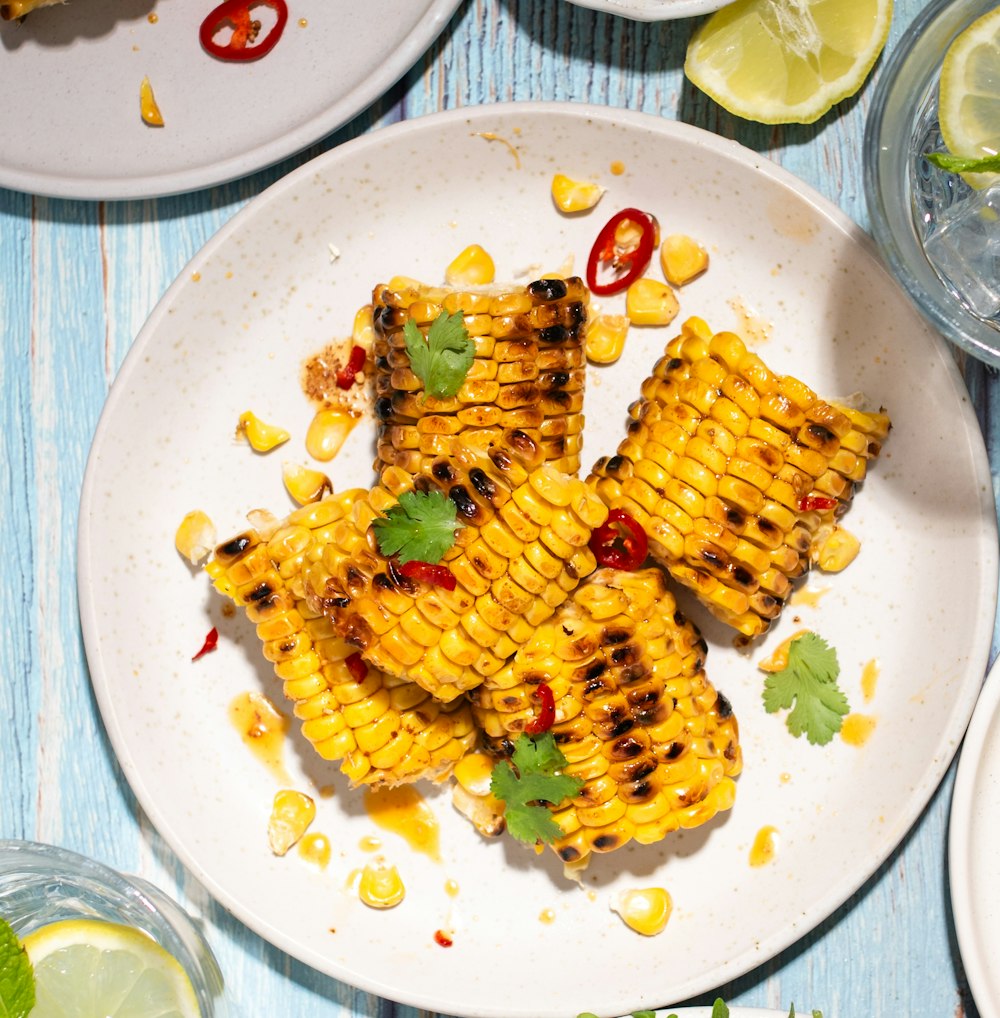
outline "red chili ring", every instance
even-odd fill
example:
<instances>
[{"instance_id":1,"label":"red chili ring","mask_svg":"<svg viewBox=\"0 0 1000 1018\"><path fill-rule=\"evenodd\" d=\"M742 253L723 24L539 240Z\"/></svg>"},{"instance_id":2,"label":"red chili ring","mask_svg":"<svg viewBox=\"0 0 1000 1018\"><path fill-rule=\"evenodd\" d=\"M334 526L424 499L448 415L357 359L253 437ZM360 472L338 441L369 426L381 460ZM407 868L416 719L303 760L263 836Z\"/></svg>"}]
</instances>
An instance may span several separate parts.
<instances>
[{"instance_id":1,"label":"red chili ring","mask_svg":"<svg viewBox=\"0 0 1000 1018\"><path fill-rule=\"evenodd\" d=\"M457 579L447 566L433 564L417 560L411 560L398 566L401 575L408 578L429 583L447 590L452 591L456 589Z\"/></svg>"},{"instance_id":2,"label":"red chili ring","mask_svg":"<svg viewBox=\"0 0 1000 1018\"><path fill-rule=\"evenodd\" d=\"M640 524L621 509L611 509L606 522L592 532L589 545L599 565L629 571L635 571L645 562L648 552L648 538Z\"/></svg>"},{"instance_id":3,"label":"red chili ring","mask_svg":"<svg viewBox=\"0 0 1000 1018\"><path fill-rule=\"evenodd\" d=\"M289 13L285 0L225 0L209 13L200 26L199 37L202 47L211 55L221 60L245 62L259 59L272 50L279 40L288 21ZM257 42L253 35L251 12L257 6L268 6L276 12L276 21L268 33ZM215 36L227 23L233 26L233 34L225 44L215 42Z\"/></svg>"},{"instance_id":4,"label":"red chili ring","mask_svg":"<svg viewBox=\"0 0 1000 1018\"><path fill-rule=\"evenodd\" d=\"M587 285L593 294L600 296L608 296L621 292L642 275L650 263L656 243L657 225L654 217L635 208L626 208L614 215L600 231L589 255L586 268ZM616 254L615 236L618 228L622 223L631 221L640 227L640 238L635 248L621 254ZM611 263L613 273L624 267L627 271L607 282L598 281L598 272L605 263Z\"/></svg>"},{"instance_id":5,"label":"red chili ring","mask_svg":"<svg viewBox=\"0 0 1000 1018\"><path fill-rule=\"evenodd\" d=\"M555 706L554 695L549 685L541 681L536 688L537 695L540 701L539 711L535 718L525 725L525 732L532 735L541 734L551 729L555 719Z\"/></svg>"},{"instance_id":6,"label":"red chili ring","mask_svg":"<svg viewBox=\"0 0 1000 1018\"><path fill-rule=\"evenodd\" d=\"M799 499L798 504L798 509L803 512L814 511L823 511L833 509L838 505L838 500L834 497L815 495L808 495Z\"/></svg>"},{"instance_id":7,"label":"red chili ring","mask_svg":"<svg viewBox=\"0 0 1000 1018\"><path fill-rule=\"evenodd\" d=\"M361 371L365 364L367 354L365 349L358 345L353 345L347 364L336 373L336 383L338 387L345 390L351 388L355 382L357 374Z\"/></svg>"}]
</instances>

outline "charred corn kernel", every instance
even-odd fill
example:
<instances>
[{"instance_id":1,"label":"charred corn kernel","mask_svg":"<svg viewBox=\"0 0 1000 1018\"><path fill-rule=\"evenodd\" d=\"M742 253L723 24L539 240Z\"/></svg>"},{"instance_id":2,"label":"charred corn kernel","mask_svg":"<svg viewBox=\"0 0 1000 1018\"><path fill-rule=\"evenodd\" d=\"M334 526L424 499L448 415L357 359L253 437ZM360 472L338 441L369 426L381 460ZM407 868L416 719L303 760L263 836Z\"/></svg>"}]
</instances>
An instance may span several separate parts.
<instances>
[{"instance_id":1,"label":"charred corn kernel","mask_svg":"<svg viewBox=\"0 0 1000 1018\"><path fill-rule=\"evenodd\" d=\"M840 526L834 525L830 531L822 537L815 549L814 555L816 564L825 572L838 572L842 570L854 560L860 551L860 542L857 537Z\"/></svg>"},{"instance_id":2,"label":"charred corn kernel","mask_svg":"<svg viewBox=\"0 0 1000 1018\"><path fill-rule=\"evenodd\" d=\"M660 249L660 259L661 267L667 282L675 286L682 286L708 269L709 259L708 252L689 236L681 234L672 234L665 237Z\"/></svg>"},{"instance_id":3,"label":"charred corn kernel","mask_svg":"<svg viewBox=\"0 0 1000 1018\"><path fill-rule=\"evenodd\" d=\"M618 914L629 928L640 934L651 936L661 933L665 928L671 915L673 905L671 896L665 889L657 887L640 889L632 889L621 892L613 899L610 906L612 910Z\"/></svg>"},{"instance_id":4,"label":"charred corn kernel","mask_svg":"<svg viewBox=\"0 0 1000 1018\"><path fill-rule=\"evenodd\" d=\"M275 855L283 856L301 839L315 818L316 810L314 799L304 793L288 789L281 789L275 795L268 826L268 837L271 850Z\"/></svg>"},{"instance_id":5,"label":"charred corn kernel","mask_svg":"<svg viewBox=\"0 0 1000 1018\"><path fill-rule=\"evenodd\" d=\"M405 887L395 866L368 864L362 870L358 885L358 894L361 901L370 907L377 909L386 909L394 907L402 901L405 895Z\"/></svg>"},{"instance_id":6,"label":"charred corn kernel","mask_svg":"<svg viewBox=\"0 0 1000 1018\"><path fill-rule=\"evenodd\" d=\"M589 361L599 364L610 364L617 360L623 352L628 332L629 320L626 316L602 313L598 315L588 324L586 334L586 356Z\"/></svg>"},{"instance_id":7,"label":"charred corn kernel","mask_svg":"<svg viewBox=\"0 0 1000 1018\"><path fill-rule=\"evenodd\" d=\"M551 185L552 198L558 208L563 212L569 213L587 210L594 207L604 194L605 188L593 182L578 180L561 173L556 173L553 177Z\"/></svg>"},{"instance_id":8,"label":"charred corn kernel","mask_svg":"<svg viewBox=\"0 0 1000 1018\"><path fill-rule=\"evenodd\" d=\"M584 346L589 293L579 278L539 279L525 286L478 291L424 286L411 280L377 285L373 291L376 441L376 471L380 477L392 466L413 477L433 461L460 446L487 449L512 434L537 445L545 457L570 474L578 471L586 361ZM453 398L425 398L422 381L411 369L405 338L406 323L412 321L425 334L441 312L462 313L476 352L465 381Z\"/></svg>"},{"instance_id":9,"label":"charred corn kernel","mask_svg":"<svg viewBox=\"0 0 1000 1018\"><path fill-rule=\"evenodd\" d=\"M324 462L332 460L338 453L357 422L357 415L339 408L319 410L314 416L307 430L305 442L306 450L314 459Z\"/></svg>"},{"instance_id":10,"label":"charred corn kernel","mask_svg":"<svg viewBox=\"0 0 1000 1018\"><path fill-rule=\"evenodd\" d=\"M834 520L847 509L868 462L877 456L891 426L886 414L843 413L796 378L774 374L734 333L712 334L702 319L687 320L640 388L641 398L631 406L629 431L614 456L598 459L587 481L608 506L629 512L647 530L651 556L700 598L715 615L750 639L763 633L779 615L797 579L821 558L823 544L829 539L828 559L835 564L851 558L851 538L833 537ZM834 499L833 508L811 509L810 498Z\"/></svg>"},{"instance_id":11,"label":"charred corn kernel","mask_svg":"<svg viewBox=\"0 0 1000 1018\"><path fill-rule=\"evenodd\" d=\"M261 420L252 411L246 411L239 417L238 433L244 435L253 449L259 452L268 452L290 439L290 433L279 426L269 424Z\"/></svg>"},{"instance_id":12,"label":"charred corn kernel","mask_svg":"<svg viewBox=\"0 0 1000 1018\"><path fill-rule=\"evenodd\" d=\"M495 278L495 264L489 253L478 244L471 244L458 254L446 269L445 278L449 286L477 286L491 284Z\"/></svg>"},{"instance_id":13,"label":"charred corn kernel","mask_svg":"<svg viewBox=\"0 0 1000 1018\"><path fill-rule=\"evenodd\" d=\"M210 518L202 510L194 510L185 515L175 534L175 546L178 552L192 564L197 564L207 558L216 542L216 529Z\"/></svg>"},{"instance_id":14,"label":"charred corn kernel","mask_svg":"<svg viewBox=\"0 0 1000 1018\"><path fill-rule=\"evenodd\" d=\"M579 793L570 801L553 806L553 816L565 835L551 845L564 862L573 863L620 847L634 838L648 844L695 820L690 808L703 802L702 823L715 814L731 793L712 795L721 784L731 785L742 764L737 725L728 702L714 691L703 670L706 645L693 625L681 618L660 569L629 572L601 568L579 586L550 619L539 625L510 661L470 694L474 715L489 747L500 753L536 718L538 677L542 676L555 697L554 736L568 762L566 771L585 781ZM466 793L485 794L467 781Z\"/></svg>"},{"instance_id":15,"label":"charred corn kernel","mask_svg":"<svg viewBox=\"0 0 1000 1018\"><path fill-rule=\"evenodd\" d=\"M285 487L289 494L298 504L303 505L318 501L332 492L332 483L329 477L323 472L298 464L290 462L284 462L282 469L282 476Z\"/></svg>"},{"instance_id":16,"label":"charred corn kernel","mask_svg":"<svg viewBox=\"0 0 1000 1018\"><path fill-rule=\"evenodd\" d=\"M149 126L158 127L164 126L164 118L155 98L152 86L148 76L144 76L140 85L140 112L142 120Z\"/></svg>"},{"instance_id":17,"label":"charred corn kernel","mask_svg":"<svg viewBox=\"0 0 1000 1018\"><path fill-rule=\"evenodd\" d=\"M672 288L666 283L647 277L642 277L631 284L626 293L626 316L632 325L651 325L660 326L669 324L679 312L679 304Z\"/></svg>"}]
</instances>

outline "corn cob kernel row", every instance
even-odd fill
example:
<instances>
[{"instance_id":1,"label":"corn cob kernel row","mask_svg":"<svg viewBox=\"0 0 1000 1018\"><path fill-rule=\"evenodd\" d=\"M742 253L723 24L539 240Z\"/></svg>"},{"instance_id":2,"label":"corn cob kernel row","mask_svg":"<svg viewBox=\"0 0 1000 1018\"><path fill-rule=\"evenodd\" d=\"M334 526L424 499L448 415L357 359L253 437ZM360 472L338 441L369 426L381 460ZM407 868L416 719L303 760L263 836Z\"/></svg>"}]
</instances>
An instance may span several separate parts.
<instances>
[{"instance_id":1,"label":"corn cob kernel row","mask_svg":"<svg viewBox=\"0 0 1000 1018\"><path fill-rule=\"evenodd\" d=\"M624 509L647 530L652 556L679 582L693 590L715 615L751 639L764 631L779 614L795 580L809 568L811 547L819 527L845 511L870 462L877 456L891 424L885 413L867 413L822 401L808 386L789 375L777 376L732 333L712 334L703 321L691 318L668 346L630 409L628 433L614 456L599 459L588 480L610 507ZM833 506L821 512L807 508L815 501Z\"/></svg>"},{"instance_id":2,"label":"corn cob kernel row","mask_svg":"<svg viewBox=\"0 0 1000 1018\"><path fill-rule=\"evenodd\" d=\"M357 650L337 635L331 619L311 611L301 595L303 569L311 557L317 557L331 527L343 518L363 492L355 489L294 511L269 537L251 529L218 547L207 568L218 589L244 608L256 628L265 658L270 661L306 737L323 759L341 762L341 770L353 784L390 785L426 778L441 780L471 747L477 736L468 706L461 701L441 705L419 687L370 666L352 667L347 660Z\"/></svg>"},{"instance_id":3,"label":"corn cob kernel row","mask_svg":"<svg viewBox=\"0 0 1000 1018\"><path fill-rule=\"evenodd\" d=\"M547 463L531 467L540 454L528 435L509 436L517 448L531 450L526 462L497 446L485 454L471 448L457 448L452 456L435 460L415 478L398 466L385 469L381 483L353 505L351 513L333 528L320 558L306 570L307 597L316 611L333 617L342 636L360 648L368 661L382 670L418 683L440 700L450 701L498 670L597 565L588 544L592 530L607 518L607 509L583 481L565 475ZM440 491L454 503L460 523L456 543L441 560L457 581L453 591L403 576L396 565L379 552L371 523L397 502L400 494L413 488Z\"/></svg>"},{"instance_id":4,"label":"corn cob kernel row","mask_svg":"<svg viewBox=\"0 0 1000 1018\"><path fill-rule=\"evenodd\" d=\"M495 746L520 733L536 714L538 683L547 683L557 704L553 734L568 762L564 771L585 781L577 798L554 808L554 818L565 833L552 846L565 862L580 862L592 852L609 852L633 840L646 845L658 841L675 829L697 826L731 806L742 762L737 723L726 700L710 684L703 669L707 647L696 628L680 614L659 568L630 573L602 568L593 574L549 622L541 626L507 666L470 694L475 719Z\"/></svg>"},{"instance_id":5,"label":"corn cob kernel row","mask_svg":"<svg viewBox=\"0 0 1000 1018\"><path fill-rule=\"evenodd\" d=\"M449 454L457 443L482 449L499 441L503 432L517 429L530 435L543 449L545 459L558 469L574 475L579 469L582 441L585 370L584 337L589 294L580 278L539 280L521 288L475 292L428 286L407 279L374 288L373 305L377 440L376 472L380 474L391 465L416 475L435 458ZM451 399L426 398L421 380L412 372L404 338L404 326L411 320L425 335L440 312L461 313L475 348L475 359L459 392Z\"/></svg>"}]
</instances>

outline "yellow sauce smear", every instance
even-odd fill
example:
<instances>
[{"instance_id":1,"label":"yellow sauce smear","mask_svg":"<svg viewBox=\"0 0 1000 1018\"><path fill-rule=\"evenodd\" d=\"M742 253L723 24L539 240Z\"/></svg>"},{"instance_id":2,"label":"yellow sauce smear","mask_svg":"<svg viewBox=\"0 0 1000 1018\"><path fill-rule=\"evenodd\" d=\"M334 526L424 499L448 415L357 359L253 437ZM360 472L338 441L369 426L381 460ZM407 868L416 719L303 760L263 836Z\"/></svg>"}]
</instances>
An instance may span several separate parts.
<instances>
[{"instance_id":1,"label":"yellow sauce smear","mask_svg":"<svg viewBox=\"0 0 1000 1018\"><path fill-rule=\"evenodd\" d=\"M795 591L789 601L789 603L795 606L802 606L814 608L818 607L821 598L828 594L831 588L827 587L816 589L811 589L804 587Z\"/></svg>"},{"instance_id":2,"label":"yellow sauce smear","mask_svg":"<svg viewBox=\"0 0 1000 1018\"><path fill-rule=\"evenodd\" d=\"M863 746L869 739L877 726L877 721L875 717L867 715L853 713L846 716L843 721L840 734L843 741L848 744L857 747Z\"/></svg>"},{"instance_id":3,"label":"yellow sauce smear","mask_svg":"<svg viewBox=\"0 0 1000 1018\"><path fill-rule=\"evenodd\" d=\"M376 836L363 836L359 841L359 847L362 851L369 852L377 852L381 847L381 841Z\"/></svg>"},{"instance_id":4,"label":"yellow sauce smear","mask_svg":"<svg viewBox=\"0 0 1000 1018\"><path fill-rule=\"evenodd\" d=\"M411 847L440 862L439 829L438 821L420 793L409 784L396 787L376 790L366 790L364 797L365 808L370 818L380 827L404 838Z\"/></svg>"},{"instance_id":5,"label":"yellow sauce smear","mask_svg":"<svg viewBox=\"0 0 1000 1018\"><path fill-rule=\"evenodd\" d=\"M232 725L240 734L243 741L252 751L259 761L269 768L282 785L288 785L292 783L283 761L284 742L288 727L288 721L267 697L255 692L243 692L230 703L229 715Z\"/></svg>"},{"instance_id":6,"label":"yellow sauce smear","mask_svg":"<svg viewBox=\"0 0 1000 1018\"><path fill-rule=\"evenodd\" d=\"M749 860L751 866L758 867L765 865L773 860L777 849L777 828L767 825L758 830L750 851Z\"/></svg>"},{"instance_id":7,"label":"yellow sauce smear","mask_svg":"<svg viewBox=\"0 0 1000 1018\"><path fill-rule=\"evenodd\" d=\"M861 687L863 698L866 703L873 699L880 674L880 667L877 659L871 659L863 666L861 681Z\"/></svg>"},{"instance_id":8,"label":"yellow sauce smear","mask_svg":"<svg viewBox=\"0 0 1000 1018\"><path fill-rule=\"evenodd\" d=\"M506 146L513 156L515 160L516 169L521 169L521 163L519 151L509 140L493 132L475 132L475 136L480 137L489 142L499 142Z\"/></svg>"},{"instance_id":9,"label":"yellow sauce smear","mask_svg":"<svg viewBox=\"0 0 1000 1018\"><path fill-rule=\"evenodd\" d=\"M458 882L453 879L447 879L444 886L445 892L449 897L454 898L458 896L460 888Z\"/></svg>"},{"instance_id":10,"label":"yellow sauce smear","mask_svg":"<svg viewBox=\"0 0 1000 1018\"><path fill-rule=\"evenodd\" d=\"M298 850L301 857L306 861L317 866L321 869L325 869L331 860L331 846L329 840L324 834L314 833L305 836L299 844Z\"/></svg>"}]
</instances>

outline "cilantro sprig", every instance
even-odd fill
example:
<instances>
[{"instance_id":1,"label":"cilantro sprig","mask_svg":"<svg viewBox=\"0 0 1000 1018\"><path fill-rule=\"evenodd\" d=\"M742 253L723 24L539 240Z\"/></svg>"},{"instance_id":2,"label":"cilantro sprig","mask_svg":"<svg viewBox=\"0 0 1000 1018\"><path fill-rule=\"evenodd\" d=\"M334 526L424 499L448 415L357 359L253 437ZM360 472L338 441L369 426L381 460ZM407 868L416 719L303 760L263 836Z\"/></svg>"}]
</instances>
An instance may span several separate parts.
<instances>
[{"instance_id":1,"label":"cilantro sprig","mask_svg":"<svg viewBox=\"0 0 1000 1018\"><path fill-rule=\"evenodd\" d=\"M36 1004L35 991L34 972L27 954L10 925L0 917L0 1013L6 1018L27 1018Z\"/></svg>"},{"instance_id":2,"label":"cilantro sprig","mask_svg":"<svg viewBox=\"0 0 1000 1018\"><path fill-rule=\"evenodd\" d=\"M491 793L505 802L505 816L507 829L514 838L526 844L550 843L562 836L563 832L544 803L557 806L566 799L578 793L583 786L582 779L561 773L567 762L550 731L535 737L522 733L517 739L511 759L497 763L492 772Z\"/></svg>"},{"instance_id":3,"label":"cilantro sprig","mask_svg":"<svg viewBox=\"0 0 1000 1018\"><path fill-rule=\"evenodd\" d=\"M730 1012L728 1006L722 998L716 998L712 1005L711 1018L729 1018ZM655 1018L655 1012L644 1010L632 1012L631 1018ZM811 1018L823 1018L822 1012L818 1010L811 1010ZM598 1018L589 1012L578 1014L577 1018ZM795 1004L791 1005L788 1018L796 1018ZM678 1018L677 1013L669 1013L666 1018Z\"/></svg>"},{"instance_id":4,"label":"cilantro sprig","mask_svg":"<svg viewBox=\"0 0 1000 1018\"><path fill-rule=\"evenodd\" d=\"M425 398L446 399L455 395L461 387L474 360L475 344L469 337L461 311L450 315L444 310L430 326L426 338L411 318L404 324L404 338L411 369L424 385Z\"/></svg>"},{"instance_id":5,"label":"cilantro sprig","mask_svg":"<svg viewBox=\"0 0 1000 1018\"><path fill-rule=\"evenodd\" d=\"M375 518L373 525L379 550L386 557L397 555L401 564L411 561L438 563L455 542L457 528L463 525L458 522L455 504L438 490L428 492L412 491L401 494L396 505L389 508L384 517Z\"/></svg>"},{"instance_id":6,"label":"cilantro sprig","mask_svg":"<svg viewBox=\"0 0 1000 1018\"><path fill-rule=\"evenodd\" d=\"M796 737L805 734L809 742L815 745L826 745L841 729L843 718L850 710L847 699L837 682L840 671L836 651L815 633L807 632L795 638L789 645L787 666L781 670L769 675L764 681L763 702L767 713L789 710L786 722L789 731Z\"/></svg>"},{"instance_id":7,"label":"cilantro sprig","mask_svg":"<svg viewBox=\"0 0 1000 1018\"><path fill-rule=\"evenodd\" d=\"M982 157L964 157L944 152L927 153L927 160L939 168L949 172L958 173L979 173L1000 172L1000 154Z\"/></svg>"}]
</instances>

